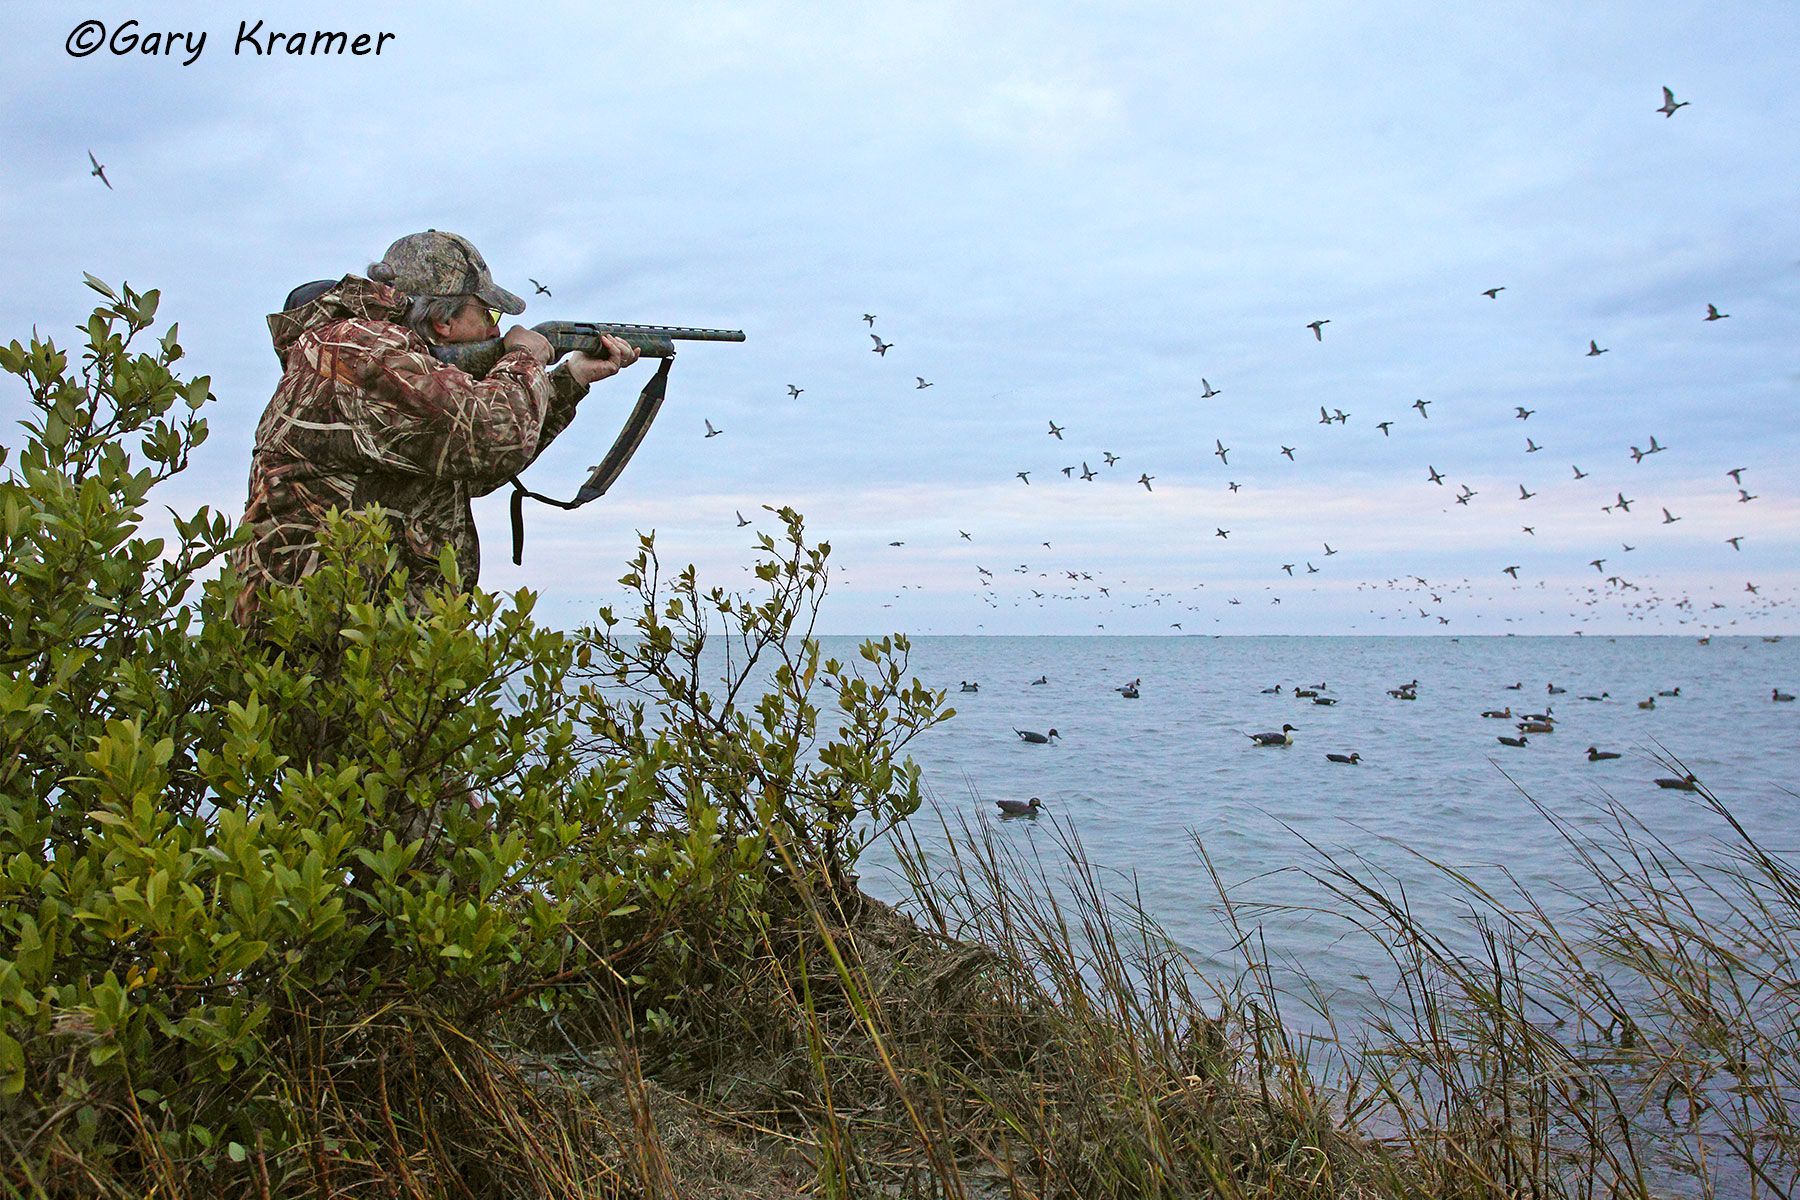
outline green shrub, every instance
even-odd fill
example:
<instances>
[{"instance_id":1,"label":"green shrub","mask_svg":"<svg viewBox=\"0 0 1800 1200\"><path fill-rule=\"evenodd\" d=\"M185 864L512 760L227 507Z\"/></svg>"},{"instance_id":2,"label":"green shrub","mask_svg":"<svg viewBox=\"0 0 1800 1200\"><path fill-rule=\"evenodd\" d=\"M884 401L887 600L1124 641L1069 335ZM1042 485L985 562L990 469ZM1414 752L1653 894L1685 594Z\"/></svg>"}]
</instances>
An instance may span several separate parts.
<instances>
[{"instance_id":1,"label":"green shrub","mask_svg":"<svg viewBox=\"0 0 1800 1200\"><path fill-rule=\"evenodd\" d=\"M421 613L408 612L385 521L374 513L333 517L322 540L322 568L295 587L270 589L254 636L230 620L238 584L221 565L236 536L219 513L175 514L169 540L144 531L149 496L205 438L206 377L180 379L175 327L149 352L132 348L154 319L158 296L88 281L99 294L78 368L50 341L0 347L0 369L24 382L32 411L24 447L0 488L0 1131L0 1180L46 1194L95 1186L206 1190L255 1167L258 1180L394 1171L421 1146L476 1156L431 1126L442 1089L462 1079L458 1045L483 1046L503 1013L622 1001L652 1018L805 886L846 878L869 834L918 807L918 771L897 754L911 734L947 716L942 695L903 681L905 641L867 645L868 680L789 640L822 591L828 547L808 548L792 512L786 554L765 541L760 601L708 591L704 605L741 649L716 699L702 690L703 598L690 568L664 595L649 537L623 582L643 598L643 613L572 635L536 625L529 592L506 600L450 583ZM837 735L821 742L810 688L826 679L838 695ZM770 690L745 711L739 700L764 657L780 657ZM375 1113L320 1130L323 1095L341 1111ZM446 1069L428 1080L417 1055L428 1042ZM386 1055L410 1055L390 1082Z\"/></svg>"}]
</instances>

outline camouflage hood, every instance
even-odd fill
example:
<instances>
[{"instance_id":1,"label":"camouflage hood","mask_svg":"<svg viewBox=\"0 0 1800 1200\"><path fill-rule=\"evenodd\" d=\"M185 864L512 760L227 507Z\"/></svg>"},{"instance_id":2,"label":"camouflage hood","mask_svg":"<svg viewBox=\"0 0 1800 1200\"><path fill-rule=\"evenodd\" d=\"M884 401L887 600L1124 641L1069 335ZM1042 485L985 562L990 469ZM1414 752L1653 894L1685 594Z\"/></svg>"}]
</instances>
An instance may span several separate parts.
<instances>
[{"instance_id":1,"label":"camouflage hood","mask_svg":"<svg viewBox=\"0 0 1800 1200\"><path fill-rule=\"evenodd\" d=\"M394 288L354 275L347 275L329 290L296 308L269 315L267 319L275 351L285 365L288 350L301 335L308 330L345 319L366 319L398 324L403 322L410 299Z\"/></svg>"}]
</instances>

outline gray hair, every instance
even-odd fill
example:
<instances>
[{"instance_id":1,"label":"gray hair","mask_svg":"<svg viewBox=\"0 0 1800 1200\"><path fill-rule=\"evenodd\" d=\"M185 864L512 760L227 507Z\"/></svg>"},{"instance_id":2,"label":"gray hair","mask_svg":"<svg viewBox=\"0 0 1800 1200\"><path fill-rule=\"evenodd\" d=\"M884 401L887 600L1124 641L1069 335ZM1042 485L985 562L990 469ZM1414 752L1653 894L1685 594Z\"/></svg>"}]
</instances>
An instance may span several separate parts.
<instances>
[{"instance_id":1,"label":"gray hair","mask_svg":"<svg viewBox=\"0 0 1800 1200\"><path fill-rule=\"evenodd\" d=\"M433 326L434 322L450 322L475 296L427 296L411 298L402 322L429 343L436 344L439 336Z\"/></svg>"}]
</instances>

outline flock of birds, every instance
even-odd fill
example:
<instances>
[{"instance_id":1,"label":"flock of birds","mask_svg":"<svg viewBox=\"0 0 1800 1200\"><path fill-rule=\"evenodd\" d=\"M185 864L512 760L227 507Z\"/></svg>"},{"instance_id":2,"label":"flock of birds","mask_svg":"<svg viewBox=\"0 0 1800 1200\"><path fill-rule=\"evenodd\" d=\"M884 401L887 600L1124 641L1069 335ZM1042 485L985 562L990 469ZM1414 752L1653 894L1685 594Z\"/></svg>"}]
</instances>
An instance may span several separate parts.
<instances>
[{"instance_id":1,"label":"flock of birds","mask_svg":"<svg viewBox=\"0 0 1800 1200\"><path fill-rule=\"evenodd\" d=\"M1599 512L1618 520L1622 537L1613 551L1589 545L1584 563L1597 572L1592 586L1577 586L1569 592L1570 614L1583 624L1610 609L1633 621L1666 620L1715 630L1735 625L1739 617L1760 618L1793 601L1787 596L1766 595L1753 578L1734 597L1661 590L1624 566L1642 543L1685 519L1674 500L1642 497L1630 478L1615 470L1587 485ZM1013 606L1076 601L1168 611L1167 628L1182 632L1189 613L1219 621L1223 612L1246 603L1242 593L1227 596L1224 610L1201 594L1206 584L1195 584L1183 594L1130 582L1081 563L1034 564L1028 561L1007 568L1006 574L1024 576L1025 586L1009 590ZM1386 580L1385 587L1396 594L1389 609L1368 608L1379 620L1420 621L1441 628L1454 620L1447 598L1549 587L1548 578L1534 578L1528 557L1503 558L1494 564L1495 581L1397 576ZM1046 475L1089 485L1120 477L1155 494L1157 475L1139 466L1137 476L1117 471L1124 457L1102 446L1093 446L1046 470L1028 465L1012 474L1021 487L1041 487ZM1552 501L1540 499L1547 486L1538 459L1553 439L1528 426L1521 458L1525 478L1510 502L1524 506L1518 536L1529 547L1552 514L1536 510ZM1281 464L1297 464L1305 455L1298 438L1291 445L1277 439L1275 448L1230 446L1216 436L1211 453L1225 474L1224 488L1235 497L1255 475L1233 474L1247 458L1254 473L1268 454ZM1282 604L1281 587L1288 581L1324 575L1340 549L1321 539L1317 548L1282 555L1267 568L1277 580L1263 587L1268 605ZM1446 513L1489 502L1468 480L1458 480L1433 462L1421 461L1419 478L1425 489L1445 489ZM1383 414L1371 427L1399 447L1405 444L1405 425L1422 426L1431 421L1433 400L1419 396L1397 414ZM997 610L1009 596L996 567L976 563L973 597ZM1654 433L1620 450L1636 466L1677 449ZM886 362L898 344L876 328L876 313L861 314L871 353ZM1745 478L1747 468L1738 465L1720 473L1730 481L1737 503L1747 506L1760 498ZM1040 433L1062 448L1075 435L1069 422L1046 417ZM1334 406L1320 405L1317 424L1340 430L1351 424L1352 414ZM1756 530L1735 530L1718 545L1727 558L1741 552ZM1711 325L1732 316L1712 301L1695 302L1705 307L1698 319ZM1321 345L1331 319L1321 316L1301 325ZM1213 522L1210 538L1219 543L1230 542L1234 521ZM1227 390L1201 375L1199 397L1209 401ZM1664 105L1656 111L1668 117L1689 102L1674 100L1672 90L1664 88ZM1507 286L1496 284L1474 292L1491 303L1501 301ZM1597 359L1613 350L1590 337L1584 357ZM1521 423L1530 421L1540 409L1516 404L1511 415ZM1598 474L1570 462L1571 484ZM787 396L796 400L807 390L800 383L788 383ZM1383 584L1365 580L1356 590L1379 592ZM916 390L935 386L924 375L914 375ZM900 601L913 585L904 584L889 600ZM974 542L975 534L959 528L959 539ZM708 420L705 435L710 438L721 432ZM905 539L892 539L889 548L907 546ZM1044 539L1042 549L1055 553L1053 543Z\"/></svg>"},{"instance_id":2,"label":"flock of birds","mask_svg":"<svg viewBox=\"0 0 1800 1200\"><path fill-rule=\"evenodd\" d=\"M1481 719L1511 722L1517 733L1496 735L1497 743L1512 748L1527 748L1530 736L1555 734L1560 718L1554 712L1554 698L1568 694L1568 689L1552 682L1545 684L1546 702L1541 711L1525 712L1523 703L1516 714L1510 701L1502 708L1482 710ZM1253 748L1291 748L1301 727L1285 720L1277 730L1244 733ZM1335 706L1340 698L1330 695L1327 683L1288 687L1284 695L1322 707ZM1000 799L995 802L1003 817L1035 817L1044 806L1040 797L1033 796L1027 801ZM1657 788L1692 792L1700 789L1696 775L1688 772L1680 776L1652 778ZM1048 745L1063 737L1056 728L1041 732L1016 728L1012 729L1023 744ZM1385 692L1393 701L1412 702L1420 698L1418 678L1396 685ZM1658 700L1680 699L1681 687L1660 690L1634 703L1638 710L1656 710ZM1602 749L1595 743L1581 752L1589 764L1622 759L1622 752ZM1364 762L1359 750L1328 751L1324 756L1330 763L1355 766ZM1142 678L1114 688L1123 698L1136 699L1141 695ZM1578 701L1603 704L1613 701L1609 692L1579 694ZM1793 703L1796 696L1777 687L1771 689L1771 703ZM1283 683L1261 689L1263 695L1284 696ZM961 692L979 692L979 682L963 681ZM1507 691L1522 692L1525 684L1519 681L1504 686ZM1032 684L1047 682L1041 677Z\"/></svg>"},{"instance_id":3,"label":"flock of birds","mask_svg":"<svg viewBox=\"0 0 1800 1200\"><path fill-rule=\"evenodd\" d=\"M1736 624L1738 617L1763 617L1793 601L1787 596L1765 595L1755 580L1746 580L1733 605L1715 594L1697 599L1684 591L1664 593L1623 566L1646 537L1681 523L1683 515L1655 499L1640 505L1655 523L1647 530L1633 507L1645 499L1626 481L1613 474L1595 497L1599 511L1621 522L1620 550L1594 554L1584 562L1596 572L1593 584L1569 592L1570 615L1585 624L1604 604L1637 622L1668 618L1714 630ZM1132 582L1069 564L1047 567L1021 562L1007 571L1031 582L1010 594L1014 606L1074 601L1122 604L1131 609L1163 608L1171 618L1194 614L1222 619L1218 605L1202 605L1204 583L1192 585L1185 594L1140 584L1115 598L1113 591ZM1436 627L1452 624L1450 599L1492 597L1496 588L1548 588L1548 580L1529 578L1527 560L1496 562L1494 570L1506 583L1401 575L1378 582L1365 579L1355 586L1374 600L1386 589L1389 607L1367 609L1380 620L1421 621ZM1317 553L1309 549L1281 556L1267 568L1277 582L1263 585L1268 605L1281 605L1280 585L1325 573L1340 550L1321 538ZM1091 485L1106 478L1124 459L1114 451L1097 446L1047 473ZM1450 489L1445 511L1470 508L1482 494L1467 481L1459 481L1427 460L1418 478L1427 489ZM1418 396L1398 415L1385 414L1371 425L1385 439L1403 440L1400 425L1429 423L1433 400ZM1546 489L1535 457L1547 449L1534 429L1525 436L1522 458L1538 478L1519 483L1512 503L1530 506ZM1269 453L1268 449L1232 447L1216 436L1211 454L1226 472L1225 491L1235 496L1246 487L1232 475L1233 457ZM997 588L996 570L976 563L973 597L998 610L1007 592ZM1673 449L1652 432L1642 443L1629 443L1627 454L1634 467ZM872 353L885 362L896 344L876 329L876 313L861 314ZM1746 467L1725 469L1738 504L1747 506L1761 498L1745 481ZM1353 418L1345 409L1320 404L1318 424L1343 430ZM1524 509L1518 537L1530 545L1545 517L1535 516L1535 509ZM1733 556L1741 552L1753 532L1734 531L1719 544ZM1669 118L1690 102L1676 100L1670 87L1662 87L1663 105L1655 111ZM1279 462L1298 463L1302 448L1277 441L1272 456ZM1065 445L1069 426L1049 418L1042 434ZM1322 345L1330 318L1318 317L1302 325ZM1201 375L1199 398L1210 401L1226 391ZM112 189L105 167L89 149L90 174ZM1714 324L1732 316L1708 301L1701 321ZM1132 482L1154 494L1157 475L1142 469ZM1228 522L1213 525L1211 539L1227 543L1234 532ZM1540 410L1514 404L1513 418L1526 423ZM1593 473L1572 462L1570 484L1588 480ZM1475 293L1498 303L1505 285L1492 285ZM1612 351L1589 338L1585 357L1597 358ZM726 432L706 417L703 435L708 441ZM1021 486L1033 486L1033 467L1014 472ZM789 399L799 399L807 388L793 382L785 385ZM1226 608L1242 607L1246 597L1234 593L1224 600ZM915 390L932 389L934 382L915 374ZM752 524L741 511L733 510L737 529ZM533 277L535 294L553 295L549 287ZM1185 632L1183 618L1166 622L1169 629ZM960 540L974 542L971 531L958 529ZM905 547L904 539L892 539L889 548ZM1052 542L1043 540L1042 549L1053 551Z\"/></svg>"}]
</instances>

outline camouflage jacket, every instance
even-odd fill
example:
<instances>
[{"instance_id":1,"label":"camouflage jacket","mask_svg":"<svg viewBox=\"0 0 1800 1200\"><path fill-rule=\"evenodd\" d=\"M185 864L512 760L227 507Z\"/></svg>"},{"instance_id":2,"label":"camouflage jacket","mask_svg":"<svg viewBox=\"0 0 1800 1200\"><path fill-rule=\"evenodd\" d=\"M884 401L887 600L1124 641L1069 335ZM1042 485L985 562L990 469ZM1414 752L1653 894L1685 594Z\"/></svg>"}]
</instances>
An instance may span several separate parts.
<instances>
[{"instance_id":1,"label":"camouflage jacket","mask_svg":"<svg viewBox=\"0 0 1800 1200\"><path fill-rule=\"evenodd\" d=\"M480 551L469 498L490 493L529 465L571 419L587 388L564 370L546 371L527 351L510 352L480 381L431 357L427 342L401 323L408 299L391 287L348 275L334 289L297 309L267 318L285 373L257 428L244 523L254 532L232 559L245 584L236 611L241 623L253 620L261 588L272 582L294 583L317 567L317 539L326 512L377 506L387 514L400 563L409 573L409 601L416 609L442 577L437 560L443 547L451 547L466 586L477 582Z\"/></svg>"}]
</instances>

